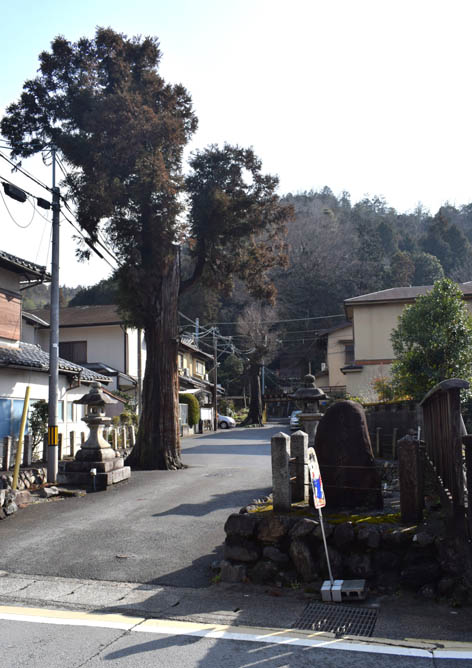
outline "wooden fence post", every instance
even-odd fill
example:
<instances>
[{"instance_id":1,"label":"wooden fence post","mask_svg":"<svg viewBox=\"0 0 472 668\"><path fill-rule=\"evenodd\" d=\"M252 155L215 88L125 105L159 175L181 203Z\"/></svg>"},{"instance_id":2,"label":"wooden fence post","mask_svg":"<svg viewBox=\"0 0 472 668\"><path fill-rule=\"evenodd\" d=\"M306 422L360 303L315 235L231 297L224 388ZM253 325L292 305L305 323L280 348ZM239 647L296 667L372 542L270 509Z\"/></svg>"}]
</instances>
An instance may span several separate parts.
<instances>
[{"instance_id":1,"label":"wooden fence post","mask_svg":"<svg viewBox=\"0 0 472 668\"><path fill-rule=\"evenodd\" d=\"M63 458L63 435L60 431L58 434L58 461L61 461Z\"/></svg>"},{"instance_id":2,"label":"wooden fence post","mask_svg":"<svg viewBox=\"0 0 472 668\"><path fill-rule=\"evenodd\" d=\"M5 436L3 439L3 460L2 469L5 471L9 471L10 466L10 462L11 450L12 440L10 436Z\"/></svg>"},{"instance_id":3,"label":"wooden fence post","mask_svg":"<svg viewBox=\"0 0 472 668\"><path fill-rule=\"evenodd\" d=\"M70 433L70 454L72 458L75 458L75 453L76 455L75 448L75 433L76 432L72 431Z\"/></svg>"},{"instance_id":4,"label":"wooden fence post","mask_svg":"<svg viewBox=\"0 0 472 668\"><path fill-rule=\"evenodd\" d=\"M48 449L48 436L46 433L43 437L42 444L42 456L41 458L44 463L47 463Z\"/></svg>"},{"instance_id":5,"label":"wooden fence post","mask_svg":"<svg viewBox=\"0 0 472 668\"><path fill-rule=\"evenodd\" d=\"M23 467L27 467L31 466L32 462L32 436L28 434L24 435L23 454Z\"/></svg>"},{"instance_id":6,"label":"wooden fence post","mask_svg":"<svg viewBox=\"0 0 472 668\"><path fill-rule=\"evenodd\" d=\"M393 430L392 439L392 458L394 461L396 457L397 441L398 428L394 426Z\"/></svg>"},{"instance_id":7,"label":"wooden fence post","mask_svg":"<svg viewBox=\"0 0 472 668\"><path fill-rule=\"evenodd\" d=\"M422 460L419 449L419 442L412 435L407 435L398 441L398 460L400 491L400 502L402 522L406 524L420 522L423 520L424 495L423 482L423 473L421 469L421 464Z\"/></svg>"},{"instance_id":8,"label":"wooden fence post","mask_svg":"<svg viewBox=\"0 0 472 668\"><path fill-rule=\"evenodd\" d=\"M380 457L381 450L381 446L380 433L382 428L381 427L377 427L376 430L376 453L377 457Z\"/></svg>"},{"instance_id":9,"label":"wooden fence post","mask_svg":"<svg viewBox=\"0 0 472 668\"><path fill-rule=\"evenodd\" d=\"M466 521L467 521L468 540L472 540L472 435L466 435L461 438L465 447L465 461L467 484L468 504Z\"/></svg>"}]
</instances>

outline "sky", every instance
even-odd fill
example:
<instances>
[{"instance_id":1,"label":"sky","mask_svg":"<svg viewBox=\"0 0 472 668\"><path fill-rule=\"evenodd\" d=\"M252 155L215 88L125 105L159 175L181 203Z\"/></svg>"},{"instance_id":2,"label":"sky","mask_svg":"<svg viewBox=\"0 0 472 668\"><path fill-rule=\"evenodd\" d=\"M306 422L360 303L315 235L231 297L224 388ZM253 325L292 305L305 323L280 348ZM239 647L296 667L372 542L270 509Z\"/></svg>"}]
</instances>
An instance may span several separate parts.
<instances>
[{"instance_id":1,"label":"sky","mask_svg":"<svg viewBox=\"0 0 472 668\"><path fill-rule=\"evenodd\" d=\"M366 196L381 196L398 211L410 211L420 203L434 214L445 201L458 206L472 201L470 176L472 99L470 84L472 3L468 0L271 0L45 0L0 0L2 24L0 91L0 113L20 95L24 80L35 76L40 51L48 49L53 38L60 33L73 42L83 36L93 37L96 26L109 26L124 34L158 36L163 54L160 72L171 83L182 83L190 92L200 124L188 151L224 141L254 148L266 171L280 176L280 195L330 187L336 195L348 191L354 203ZM40 264L50 263L50 224L28 205L8 200L7 205L0 199L1 249ZM61 285L90 285L110 274L111 267L99 259L85 265L76 263L70 225L65 221L61 225ZM7 163L0 159L0 175L38 195L45 196L39 187L11 171ZM35 157L22 165L50 186L51 170Z\"/></svg>"}]
</instances>

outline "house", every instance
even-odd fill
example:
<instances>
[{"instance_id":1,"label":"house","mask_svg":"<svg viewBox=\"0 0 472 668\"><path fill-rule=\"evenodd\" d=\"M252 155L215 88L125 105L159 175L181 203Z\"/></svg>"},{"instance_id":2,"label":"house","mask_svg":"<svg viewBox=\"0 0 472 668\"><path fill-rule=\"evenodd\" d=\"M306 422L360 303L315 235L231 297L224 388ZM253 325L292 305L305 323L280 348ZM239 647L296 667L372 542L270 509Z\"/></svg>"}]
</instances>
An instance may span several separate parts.
<instances>
[{"instance_id":1,"label":"house","mask_svg":"<svg viewBox=\"0 0 472 668\"><path fill-rule=\"evenodd\" d=\"M352 396L361 396L368 400L376 401L377 395L372 386L375 377L389 377L394 355L391 339L392 331L397 327L399 318L405 306L415 302L416 298L429 292L433 286L413 286L411 287L398 287L367 294L345 300L344 304L346 316L351 325L354 346L352 359L344 364L340 370L344 374L347 393ZM459 284L468 308L472 313L472 282Z\"/></svg>"},{"instance_id":2,"label":"house","mask_svg":"<svg viewBox=\"0 0 472 668\"><path fill-rule=\"evenodd\" d=\"M182 336L179 343L178 362L179 384L179 394L194 394L200 403L200 425L190 428L187 424L187 406L180 404L180 413L183 435L194 432L199 428L203 430L212 430L214 414L213 405L213 398L214 384L209 381L207 366L214 363L213 356L201 350L193 338ZM220 397L225 392L221 386L217 384L217 393Z\"/></svg>"},{"instance_id":3,"label":"house","mask_svg":"<svg viewBox=\"0 0 472 668\"><path fill-rule=\"evenodd\" d=\"M110 391L125 391L132 399L137 400L139 382L145 363L145 346L143 338L138 330L125 325L115 305L86 305L59 309L59 353L62 357L107 377L110 382ZM41 309L28 314L31 319L29 338L46 350L49 344L49 310Z\"/></svg>"},{"instance_id":4,"label":"house","mask_svg":"<svg viewBox=\"0 0 472 668\"><path fill-rule=\"evenodd\" d=\"M49 355L32 338L32 328L40 326L45 322L36 317L22 313L22 291L41 282L47 282L51 279L44 267L0 251L0 438L7 436L17 437L23 408L26 387L30 386L29 411L37 400L48 400L49 374ZM84 395L88 390L87 386L93 381L108 383L108 378L67 360L59 358L58 365L58 428L65 444L71 431L88 431L81 419L83 415L81 406L75 405L74 401Z\"/></svg>"},{"instance_id":5,"label":"house","mask_svg":"<svg viewBox=\"0 0 472 668\"><path fill-rule=\"evenodd\" d=\"M141 331L126 325L119 313L117 305L89 305L61 308L59 314L59 350L61 356L107 377L110 381L110 391L124 393L137 403L139 399L139 388L142 384L146 360L146 346ZM208 410L211 406L213 385L208 381L206 366L214 358L200 349L190 337L182 337L179 344L178 363L180 391L192 392L196 394L202 407L202 419L211 420ZM29 318L27 335L29 340L46 348L49 340L49 312L43 309L27 314Z\"/></svg>"},{"instance_id":6,"label":"house","mask_svg":"<svg viewBox=\"0 0 472 668\"><path fill-rule=\"evenodd\" d=\"M317 385L328 394L343 394L346 390L346 380L341 368L352 363L354 359L353 326L348 320L343 322L321 333L320 338L326 339L326 361L322 366L321 370L315 373L316 381Z\"/></svg>"}]
</instances>

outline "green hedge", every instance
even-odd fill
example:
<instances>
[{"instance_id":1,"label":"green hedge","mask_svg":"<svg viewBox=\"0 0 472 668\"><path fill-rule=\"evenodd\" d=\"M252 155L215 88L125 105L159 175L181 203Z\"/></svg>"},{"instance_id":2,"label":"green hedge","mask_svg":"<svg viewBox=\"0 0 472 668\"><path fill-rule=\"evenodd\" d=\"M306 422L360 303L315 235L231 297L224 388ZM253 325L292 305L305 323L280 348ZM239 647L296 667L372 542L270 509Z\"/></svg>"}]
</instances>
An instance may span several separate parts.
<instances>
[{"instance_id":1,"label":"green hedge","mask_svg":"<svg viewBox=\"0 0 472 668\"><path fill-rule=\"evenodd\" d=\"M200 405L195 395L191 394L179 394L179 403L187 404L189 408L188 413L188 423L190 428L199 423L200 417Z\"/></svg>"}]
</instances>

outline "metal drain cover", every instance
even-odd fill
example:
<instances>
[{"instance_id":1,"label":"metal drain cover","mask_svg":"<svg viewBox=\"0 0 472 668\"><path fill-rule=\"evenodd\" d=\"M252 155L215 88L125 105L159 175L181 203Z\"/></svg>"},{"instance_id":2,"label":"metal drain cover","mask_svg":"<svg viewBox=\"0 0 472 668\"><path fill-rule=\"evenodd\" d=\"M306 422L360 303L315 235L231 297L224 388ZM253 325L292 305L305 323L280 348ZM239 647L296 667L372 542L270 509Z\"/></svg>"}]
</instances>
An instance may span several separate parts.
<instances>
[{"instance_id":1,"label":"metal drain cover","mask_svg":"<svg viewBox=\"0 0 472 668\"><path fill-rule=\"evenodd\" d=\"M293 624L292 628L302 629L333 633L337 636L352 635L364 636L368 637L372 635L377 618L377 610L370 608L363 608L333 604L311 603L307 605L300 618Z\"/></svg>"}]
</instances>

